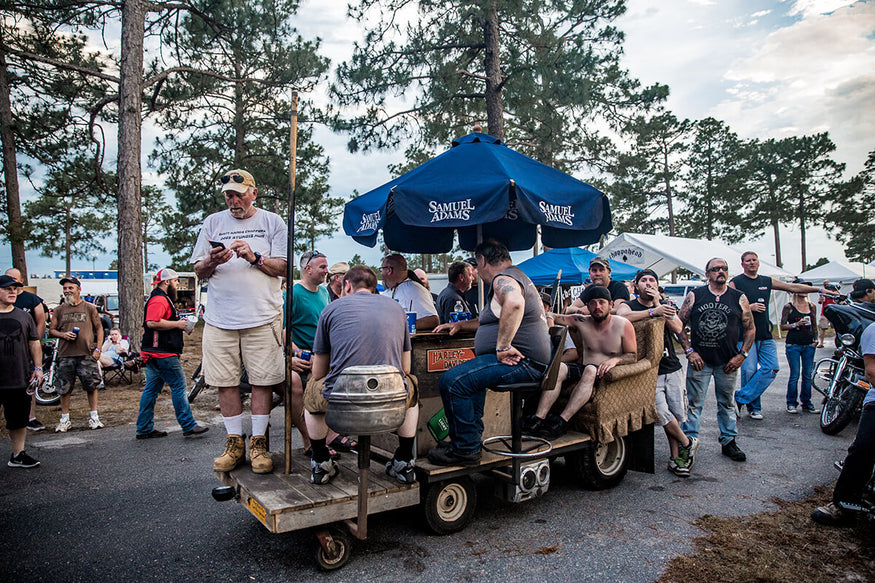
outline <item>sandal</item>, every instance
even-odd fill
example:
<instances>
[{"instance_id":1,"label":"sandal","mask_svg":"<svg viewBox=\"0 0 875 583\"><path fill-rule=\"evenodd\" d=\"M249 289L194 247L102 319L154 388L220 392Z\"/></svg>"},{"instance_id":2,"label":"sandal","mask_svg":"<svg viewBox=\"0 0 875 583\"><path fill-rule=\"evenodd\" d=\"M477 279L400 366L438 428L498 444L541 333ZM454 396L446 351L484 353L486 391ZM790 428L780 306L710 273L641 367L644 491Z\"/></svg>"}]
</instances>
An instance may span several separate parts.
<instances>
[{"instance_id":1,"label":"sandal","mask_svg":"<svg viewBox=\"0 0 875 583\"><path fill-rule=\"evenodd\" d=\"M339 451L346 452L351 452L357 450L358 446L358 442L355 440L343 435L339 435L327 445Z\"/></svg>"},{"instance_id":2,"label":"sandal","mask_svg":"<svg viewBox=\"0 0 875 583\"><path fill-rule=\"evenodd\" d=\"M340 454L332 448L328 447L329 453L332 460L336 460L340 458ZM307 449L303 451L303 455L309 458L312 458L312 447L308 447Z\"/></svg>"}]
</instances>

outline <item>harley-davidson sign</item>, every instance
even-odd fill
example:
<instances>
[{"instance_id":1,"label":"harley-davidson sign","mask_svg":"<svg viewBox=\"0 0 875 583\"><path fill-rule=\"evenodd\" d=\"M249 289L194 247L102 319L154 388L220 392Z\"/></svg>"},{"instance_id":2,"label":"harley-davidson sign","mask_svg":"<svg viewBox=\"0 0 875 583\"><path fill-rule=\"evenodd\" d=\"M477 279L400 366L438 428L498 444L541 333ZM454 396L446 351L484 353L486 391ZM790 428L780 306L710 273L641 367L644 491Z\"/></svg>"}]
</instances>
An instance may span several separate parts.
<instances>
[{"instance_id":1,"label":"harley-davidson sign","mask_svg":"<svg viewBox=\"0 0 875 583\"><path fill-rule=\"evenodd\" d=\"M468 360L475 358L474 349L466 348L453 348L449 349L439 349L427 350L427 372L441 372L449 369Z\"/></svg>"}]
</instances>

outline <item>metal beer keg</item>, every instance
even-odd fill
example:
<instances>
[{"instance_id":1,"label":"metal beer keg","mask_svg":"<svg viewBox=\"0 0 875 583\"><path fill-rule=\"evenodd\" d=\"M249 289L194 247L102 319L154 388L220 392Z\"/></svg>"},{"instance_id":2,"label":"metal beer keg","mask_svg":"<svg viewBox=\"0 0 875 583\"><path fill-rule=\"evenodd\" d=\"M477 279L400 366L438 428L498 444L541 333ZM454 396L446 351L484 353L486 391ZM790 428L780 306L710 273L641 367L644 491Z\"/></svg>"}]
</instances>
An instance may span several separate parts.
<instances>
[{"instance_id":1,"label":"metal beer keg","mask_svg":"<svg viewBox=\"0 0 875 583\"><path fill-rule=\"evenodd\" d=\"M348 435L371 435L393 431L401 426L405 418L407 394L401 372L394 367L386 365L350 366L342 371L335 381L329 398L326 413L326 424L337 433Z\"/></svg>"}]
</instances>

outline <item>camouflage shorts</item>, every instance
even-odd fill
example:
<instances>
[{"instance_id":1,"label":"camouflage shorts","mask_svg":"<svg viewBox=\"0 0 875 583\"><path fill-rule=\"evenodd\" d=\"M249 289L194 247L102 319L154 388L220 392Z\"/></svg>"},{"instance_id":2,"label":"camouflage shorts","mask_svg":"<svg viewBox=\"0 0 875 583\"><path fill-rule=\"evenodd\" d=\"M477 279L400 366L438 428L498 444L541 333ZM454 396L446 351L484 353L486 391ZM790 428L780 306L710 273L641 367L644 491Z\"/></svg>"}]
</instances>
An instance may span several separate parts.
<instances>
[{"instance_id":1,"label":"camouflage shorts","mask_svg":"<svg viewBox=\"0 0 875 583\"><path fill-rule=\"evenodd\" d=\"M77 377L80 379L83 389L89 393L100 388L102 381L96 360L90 356L68 357L59 358L56 368L54 381L57 392L61 395L65 395L71 393Z\"/></svg>"}]
</instances>

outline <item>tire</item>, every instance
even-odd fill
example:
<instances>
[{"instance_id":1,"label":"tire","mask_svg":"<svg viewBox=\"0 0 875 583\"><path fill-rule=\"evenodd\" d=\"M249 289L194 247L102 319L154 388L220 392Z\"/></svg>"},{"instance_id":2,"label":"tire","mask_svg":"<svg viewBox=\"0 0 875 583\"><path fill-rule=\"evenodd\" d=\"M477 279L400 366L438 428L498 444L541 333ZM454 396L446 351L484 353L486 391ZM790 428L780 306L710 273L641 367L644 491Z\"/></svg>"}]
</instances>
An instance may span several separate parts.
<instances>
[{"instance_id":1,"label":"tire","mask_svg":"<svg viewBox=\"0 0 875 583\"><path fill-rule=\"evenodd\" d=\"M204 375L201 375L196 378L194 383L188 392L187 399L189 403L192 403L197 396L206 385L205 379Z\"/></svg>"},{"instance_id":2,"label":"tire","mask_svg":"<svg viewBox=\"0 0 875 583\"><path fill-rule=\"evenodd\" d=\"M468 475L459 478L437 483L427 487L422 502L422 508L426 525L431 532L438 535L447 535L464 529L470 522L473 516L477 501L477 491L473 481Z\"/></svg>"},{"instance_id":3,"label":"tire","mask_svg":"<svg viewBox=\"0 0 875 583\"><path fill-rule=\"evenodd\" d=\"M330 558L325 552L324 548L317 541L315 553L315 559L318 566L321 570L328 571L332 571L340 568L347 564L350 558L352 549L352 539L349 533L344 530L337 528L329 528L328 530L336 546L338 553L335 558Z\"/></svg>"},{"instance_id":4,"label":"tire","mask_svg":"<svg viewBox=\"0 0 875 583\"><path fill-rule=\"evenodd\" d=\"M36 404L44 406L52 406L58 404L60 401L60 396L57 392L52 382L48 378L47 374L36 388L35 395Z\"/></svg>"},{"instance_id":5,"label":"tire","mask_svg":"<svg viewBox=\"0 0 875 583\"><path fill-rule=\"evenodd\" d=\"M590 490L601 490L614 487L622 481L627 471L628 461L628 449L626 439L624 436L606 444L589 442L582 450L566 455L566 462L570 468L572 473L581 486Z\"/></svg>"},{"instance_id":6,"label":"tire","mask_svg":"<svg viewBox=\"0 0 875 583\"><path fill-rule=\"evenodd\" d=\"M835 435L842 431L850 422L863 399L865 393L846 383L842 383L833 394L833 395L825 400L821 414L820 425L822 432L828 435Z\"/></svg>"}]
</instances>

